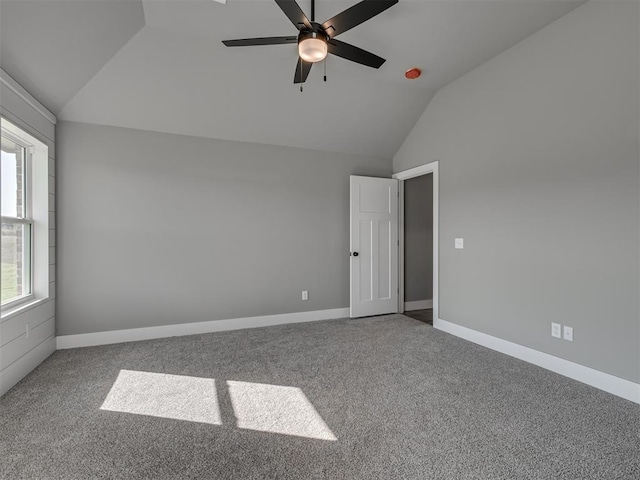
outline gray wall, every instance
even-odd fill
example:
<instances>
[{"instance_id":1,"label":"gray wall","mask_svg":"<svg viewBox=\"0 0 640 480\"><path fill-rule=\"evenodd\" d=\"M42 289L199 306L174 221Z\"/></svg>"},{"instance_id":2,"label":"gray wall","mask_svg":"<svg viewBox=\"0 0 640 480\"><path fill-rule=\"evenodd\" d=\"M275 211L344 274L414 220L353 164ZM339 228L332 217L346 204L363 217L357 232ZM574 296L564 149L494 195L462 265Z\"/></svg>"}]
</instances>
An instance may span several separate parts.
<instances>
[{"instance_id":1,"label":"gray wall","mask_svg":"<svg viewBox=\"0 0 640 480\"><path fill-rule=\"evenodd\" d=\"M442 89L434 98L393 160L395 172L439 159L440 163L440 318L633 381L640 381L639 332L639 163L640 59L639 6L637 2L591 2L583 5L517 45ZM573 343L550 337L551 321L574 327ZM454 250L454 237L465 238L465 250Z\"/></svg>"},{"instance_id":2,"label":"gray wall","mask_svg":"<svg viewBox=\"0 0 640 480\"><path fill-rule=\"evenodd\" d=\"M429 174L412 178L404 182L404 193L405 201L404 205L405 247L405 267L404 272L405 302L428 300L432 300L433 278L433 175Z\"/></svg>"},{"instance_id":3,"label":"gray wall","mask_svg":"<svg viewBox=\"0 0 640 480\"><path fill-rule=\"evenodd\" d=\"M57 335L63 335L172 324L347 307L349 303L349 175L391 176L391 160L209 139L93 125L61 122L58 131L59 173L59 277ZM309 290L309 301L301 301L301 290Z\"/></svg>"},{"instance_id":4,"label":"gray wall","mask_svg":"<svg viewBox=\"0 0 640 480\"><path fill-rule=\"evenodd\" d=\"M32 105L5 84L0 81L0 115L45 144L48 148L48 199L48 238L44 238L42 246L46 252L47 242L49 246L48 260L49 266L44 265L44 278L37 276L43 272L40 268L36 268L34 286L44 283L49 282L48 295L36 293L35 302L23 307L18 314L5 315L0 321L0 395L2 395L56 350L55 332L56 262L55 248L56 232L55 216L56 202L55 167L56 147L55 143L56 133L55 125L52 121L55 117L46 118ZM30 332L28 338L25 331L28 323ZM38 243L38 238L34 236L34 243ZM8 78L4 72L0 72L3 77ZM36 217L34 225L38 226ZM27 92L25 96L31 97Z\"/></svg>"}]
</instances>

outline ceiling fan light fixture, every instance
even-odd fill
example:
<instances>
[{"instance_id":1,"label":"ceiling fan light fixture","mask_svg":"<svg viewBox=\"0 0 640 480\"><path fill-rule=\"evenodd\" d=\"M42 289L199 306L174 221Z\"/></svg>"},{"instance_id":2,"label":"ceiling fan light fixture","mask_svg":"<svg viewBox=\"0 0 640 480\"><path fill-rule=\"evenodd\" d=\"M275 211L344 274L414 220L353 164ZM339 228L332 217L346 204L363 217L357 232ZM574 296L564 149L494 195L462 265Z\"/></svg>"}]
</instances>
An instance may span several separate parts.
<instances>
[{"instance_id":1,"label":"ceiling fan light fixture","mask_svg":"<svg viewBox=\"0 0 640 480\"><path fill-rule=\"evenodd\" d=\"M223 40L223 44L229 47L240 47L264 45L298 44L298 56L294 79L294 84L301 84L306 81L313 64L323 61L329 53L355 63L377 69L385 63L385 59L348 43L335 39L335 37L373 18L399 2L399 0L363 0L338 14L321 24L315 21L315 0L311 0L311 15L310 19L305 15L296 0L275 0L277 5L298 31L298 36L261 37L230 40Z\"/></svg>"},{"instance_id":2,"label":"ceiling fan light fixture","mask_svg":"<svg viewBox=\"0 0 640 480\"><path fill-rule=\"evenodd\" d=\"M300 58L305 61L311 63L315 63L323 60L327 56L328 50L326 40L322 34L312 32L300 40L298 44L298 50Z\"/></svg>"}]
</instances>

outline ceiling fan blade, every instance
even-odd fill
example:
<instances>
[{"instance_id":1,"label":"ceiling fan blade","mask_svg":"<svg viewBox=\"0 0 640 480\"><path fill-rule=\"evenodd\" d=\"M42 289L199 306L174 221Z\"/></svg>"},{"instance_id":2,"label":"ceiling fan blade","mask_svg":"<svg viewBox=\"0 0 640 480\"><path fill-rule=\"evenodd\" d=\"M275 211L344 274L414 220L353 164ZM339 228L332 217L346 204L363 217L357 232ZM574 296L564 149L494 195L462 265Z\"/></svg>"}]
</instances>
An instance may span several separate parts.
<instances>
[{"instance_id":1,"label":"ceiling fan blade","mask_svg":"<svg viewBox=\"0 0 640 480\"><path fill-rule=\"evenodd\" d=\"M295 0L274 0L298 30L300 30L305 27L309 29L312 29L311 23Z\"/></svg>"},{"instance_id":2,"label":"ceiling fan blade","mask_svg":"<svg viewBox=\"0 0 640 480\"><path fill-rule=\"evenodd\" d=\"M298 39L297 36L283 36L281 37L265 37L244 39L230 40L225 40L221 43L229 47L245 46L268 45L286 44L297 43Z\"/></svg>"},{"instance_id":3,"label":"ceiling fan blade","mask_svg":"<svg viewBox=\"0 0 640 480\"><path fill-rule=\"evenodd\" d=\"M303 83L305 82L307 78L312 67L313 63L307 62L298 57L298 61L295 73L294 80L294 84Z\"/></svg>"},{"instance_id":4,"label":"ceiling fan blade","mask_svg":"<svg viewBox=\"0 0 640 480\"><path fill-rule=\"evenodd\" d=\"M345 10L322 24L322 26L329 36L332 38L360 24L381 13L398 2L398 0L364 0L359 3Z\"/></svg>"},{"instance_id":5,"label":"ceiling fan blade","mask_svg":"<svg viewBox=\"0 0 640 480\"><path fill-rule=\"evenodd\" d=\"M377 69L383 64L384 64L386 60L376 55L352 45L335 39L328 40L328 52L335 55L354 62Z\"/></svg>"}]
</instances>

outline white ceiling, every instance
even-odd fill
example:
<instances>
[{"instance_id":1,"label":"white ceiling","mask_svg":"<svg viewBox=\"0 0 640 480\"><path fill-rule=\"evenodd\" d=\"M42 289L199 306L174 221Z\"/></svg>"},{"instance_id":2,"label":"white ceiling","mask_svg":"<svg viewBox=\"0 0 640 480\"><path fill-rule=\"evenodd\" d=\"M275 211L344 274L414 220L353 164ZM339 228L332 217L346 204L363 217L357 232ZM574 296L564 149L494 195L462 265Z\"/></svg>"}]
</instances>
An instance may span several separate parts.
<instances>
[{"instance_id":1,"label":"white ceiling","mask_svg":"<svg viewBox=\"0 0 640 480\"><path fill-rule=\"evenodd\" d=\"M315 65L302 93L292 82L297 56L296 45L226 48L220 40L264 36L295 35L296 30L272 0L228 0L225 6L212 0L141 0L115 0L13 1L0 0L2 20L0 65L63 119L198 136L388 157L392 157L436 91L579 5L582 0L402 0L384 13L340 36L341 40L358 46L388 59L378 71L331 56L327 62L328 82L322 82L322 65ZM317 0L316 20L323 21L354 4L357 0ZM403 78L404 71L414 65L423 69L423 77L412 82ZM304 11L309 12L310 0L299 0ZM25 28L34 33L25 41Z\"/></svg>"}]
</instances>

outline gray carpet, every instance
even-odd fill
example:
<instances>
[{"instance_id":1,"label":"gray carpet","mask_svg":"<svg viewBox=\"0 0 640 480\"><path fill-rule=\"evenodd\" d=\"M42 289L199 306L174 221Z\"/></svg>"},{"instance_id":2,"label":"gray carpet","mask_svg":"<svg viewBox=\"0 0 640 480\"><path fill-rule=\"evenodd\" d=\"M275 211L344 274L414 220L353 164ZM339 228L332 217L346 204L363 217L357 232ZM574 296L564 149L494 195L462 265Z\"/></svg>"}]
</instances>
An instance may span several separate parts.
<instances>
[{"instance_id":1,"label":"gray carpet","mask_svg":"<svg viewBox=\"0 0 640 480\"><path fill-rule=\"evenodd\" d=\"M411 318L428 324L433 326L433 309L420 309L422 310L404 311L404 315Z\"/></svg>"},{"instance_id":2,"label":"gray carpet","mask_svg":"<svg viewBox=\"0 0 640 480\"><path fill-rule=\"evenodd\" d=\"M329 321L58 351L0 400L0 478L7 479L171 478L304 479L640 479L640 413L637 405L544 370L442 333L423 323L400 315L362 319Z\"/></svg>"}]
</instances>

